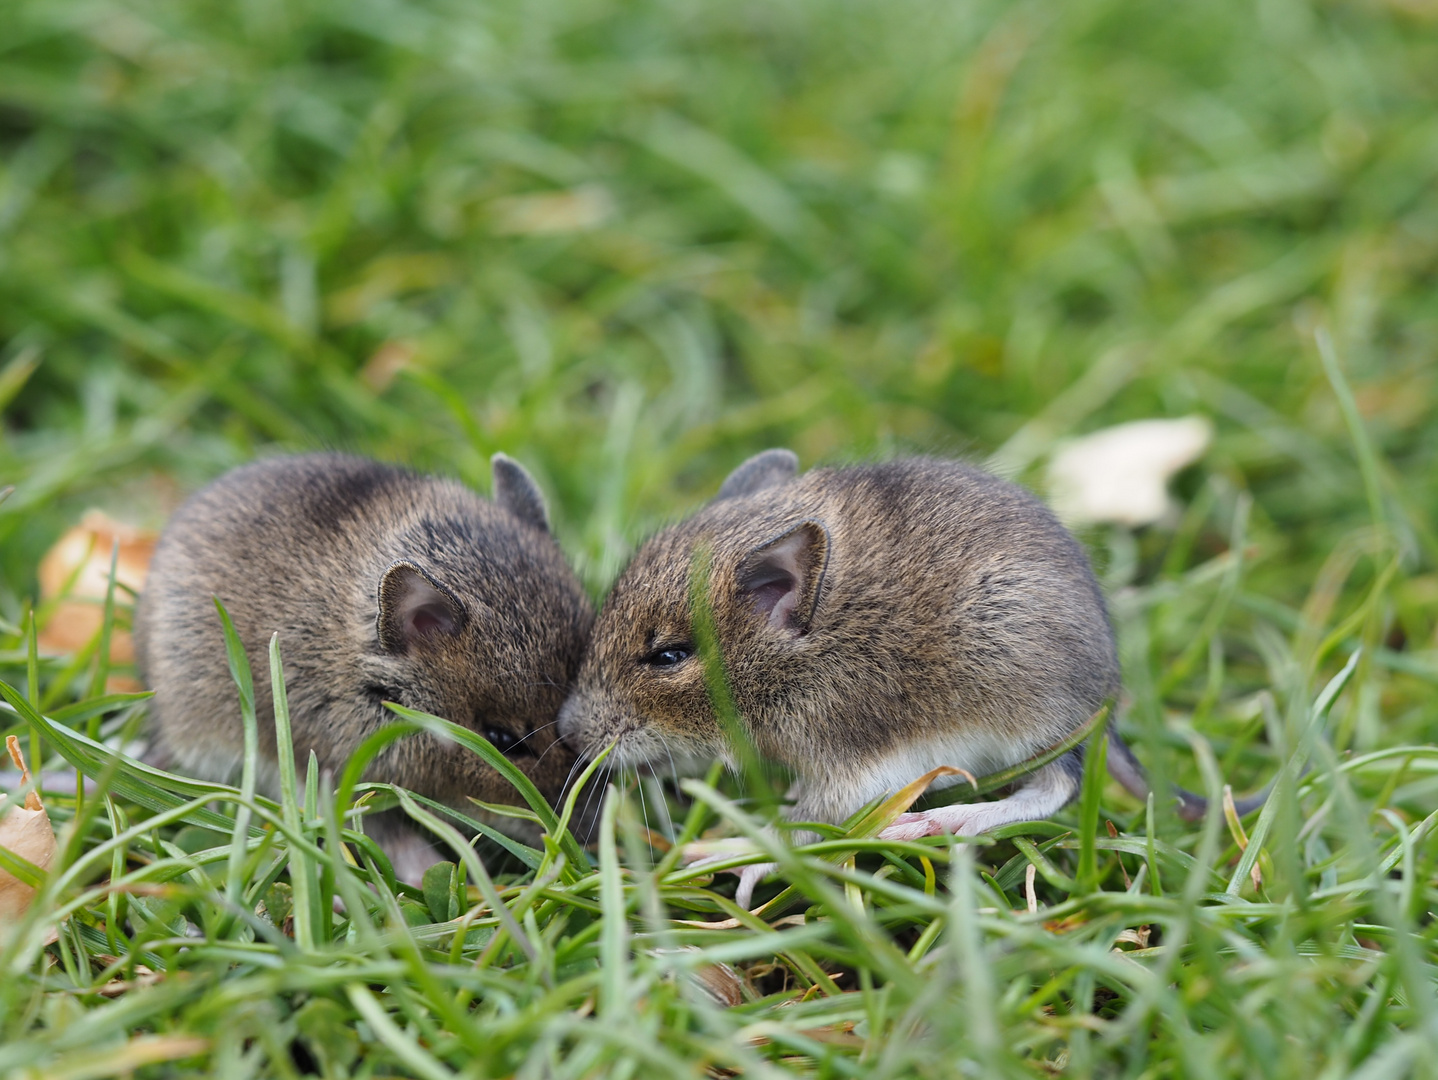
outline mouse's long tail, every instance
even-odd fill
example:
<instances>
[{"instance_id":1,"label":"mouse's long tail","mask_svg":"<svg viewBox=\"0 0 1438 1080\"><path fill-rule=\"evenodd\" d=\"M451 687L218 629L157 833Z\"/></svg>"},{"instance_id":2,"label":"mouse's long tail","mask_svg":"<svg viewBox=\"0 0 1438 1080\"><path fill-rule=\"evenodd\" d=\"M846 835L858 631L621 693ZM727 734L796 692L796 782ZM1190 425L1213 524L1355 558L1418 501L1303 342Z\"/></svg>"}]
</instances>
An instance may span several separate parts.
<instances>
[{"instance_id":1,"label":"mouse's long tail","mask_svg":"<svg viewBox=\"0 0 1438 1080\"><path fill-rule=\"evenodd\" d=\"M1108 728L1109 740L1108 769L1124 788L1140 800L1146 800L1152 789L1144 768L1118 733L1116 723L1110 721ZM1177 813L1182 820L1190 822L1201 820L1207 813L1210 800L1175 785L1172 790L1178 804ZM1273 785L1271 783L1259 793L1234 801L1237 814L1241 817L1260 807L1268 797Z\"/></svg>"}]
</instances>

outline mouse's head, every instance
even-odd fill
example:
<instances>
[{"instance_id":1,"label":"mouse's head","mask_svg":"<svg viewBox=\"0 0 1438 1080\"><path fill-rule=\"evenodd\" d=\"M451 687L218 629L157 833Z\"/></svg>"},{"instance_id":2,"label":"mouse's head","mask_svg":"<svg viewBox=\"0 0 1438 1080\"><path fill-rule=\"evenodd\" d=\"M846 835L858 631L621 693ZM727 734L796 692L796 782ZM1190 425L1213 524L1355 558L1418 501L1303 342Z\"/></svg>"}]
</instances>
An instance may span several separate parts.
<instances>
[{"instance_id":1,"label":"mouse's head","mask_svg":"<svg viewBox=\"0 0 1438 1080\"><path fill-rule=\"evenodd\" d=\"M556 717L581 661L593 617L591 603L550 532L543 499L535 483L517 463L496 454L493 502L482 501L457 485L437 482L425 504L398 530L398 550L404 554L384 568L374 587L373 622L363 630L371 643L362 667L360 694L373 709L390 700L449 720L481 734L526 774L551 802L559 798L576 759L571 747L559 739ZM426 736L393 743L376 775L381 771L443 800L462 804L467 795L488 802L511 803L521 801L510 784L473 754Z\"/></svg>"},{"instance_id":2,"label":"mouse's head","mask_svg":"<svg viewBox=\"0 0 1438 1080\"><path fill-rule=\"evenodd\" d=\"M708 571L707 597L727 681L751 740L761 752L791 759L790 735L765 720L780 714L793 718L792 710L778 708L786 696L780 688L804 665L805 638L821 599L830 538L824 523L805 515L784 489L796 475L797 459L788 450L770 450L743 463L725 482L715 500L697 514L647 540L624 571L603 605L573 692L561 713L561 733L586 757L616 741L615 764L630 766L676 758L728 757L731 752L706 684L704 658L700 655L692 597L695 574Z\"/></svg>"}]
</instances>

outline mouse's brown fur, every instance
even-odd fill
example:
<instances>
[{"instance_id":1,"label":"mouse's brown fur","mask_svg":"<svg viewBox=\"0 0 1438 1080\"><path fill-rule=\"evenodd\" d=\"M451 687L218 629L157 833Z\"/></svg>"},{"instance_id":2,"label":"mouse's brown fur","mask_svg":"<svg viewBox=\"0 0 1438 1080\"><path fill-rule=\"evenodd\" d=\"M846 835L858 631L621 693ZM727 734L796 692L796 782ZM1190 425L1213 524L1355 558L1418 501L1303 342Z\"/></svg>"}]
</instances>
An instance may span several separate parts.
<instances>
[{"instance_id":1,"label":"mouse's brown fur","mask_svg":"<svg viewBox=\"0 0 1438 1080\"><path fill-rule=\"evenodd\" d=\"M561 713L561 731L590 755L615 738L620 764L654 762L675 755L732 756L706 692L690 611L691 568L701 547L712 552L710 599L729 690L758 752L795 770L793 818L839 822L872 798L900 787L939 765L955 766L978 776L1020 763L1070 735L1119 690L1120 674L1113 631L1086 553L1039 500L1020 487L959 462L920 458L797 474L797 459L788 451L770 450L736 468L712 503L646 542L620 577L600 612L574 692ZM1027 777L1007 799L903 815L884 835L903 838L946 830L973 833L1054 813L1077 793L1083 757L1076 750ZM1146 789L1142 771L1122 743L1114 739L1113 773L1131 789Z\"/></svg>"},{"instance_id":2,"label":"mouse's brown fur","mask_svg":"<svg viewBox=\"0 0 1438 1080\"><path fill-rule=\"evenodd\" d=\"M664 668L644 661L669 645L694 650L687 584L695 550L701 544L712 548L712 603L729 686L758 751L793 766L802 789L796 816L837 821L878 792L879 762L967 735L968 758L947 762L981 774L1022 760L1069 735L1118 689L1119 671L1112 631L1085 553L1036 498L1018 487L955 461L913 459L841 469L816 469L796 478L772 452L743 466L709 506L646 543L620 578L601 611L584 665L561 722L567 736L590 747L618 735L621 760L652 759L662 745L701 756L726 752L696 656ZM773 619L773 595L788 589L793 611Z\"/></svg>"},{"instance_id":3,"label":"mouse's brown fur","mask_svg":"<svg viewBox=\"0 0 1438 1080\"><path fill-rule=\"evenodd\" d=\"M276 790L276 755L267 653L270 634L279 632L297 763L301 777L312 748L322 767L337 770L365 737L395 718L381 703L390 700L449 719L490 737L551 799L559 794L575 759L552 723L579 664L593 616L590 604L550 533L539 489L519 465L499 454L495 461L496 502L485 500L458 483L346 455L320 454L267 460L235 470L193 496L174 516L159 543L134 621L138 666L155 695L150 712L162 755L191 775L228 781L237 775L243 752L242 726L213 596L222 599L252 663L259 718L262 790ZM501 804L518 801L510 784L473 753L422 733L393 743L376 758L366 777L400 785L474 814L466 795Z\"/></svg>"}]
</instances>

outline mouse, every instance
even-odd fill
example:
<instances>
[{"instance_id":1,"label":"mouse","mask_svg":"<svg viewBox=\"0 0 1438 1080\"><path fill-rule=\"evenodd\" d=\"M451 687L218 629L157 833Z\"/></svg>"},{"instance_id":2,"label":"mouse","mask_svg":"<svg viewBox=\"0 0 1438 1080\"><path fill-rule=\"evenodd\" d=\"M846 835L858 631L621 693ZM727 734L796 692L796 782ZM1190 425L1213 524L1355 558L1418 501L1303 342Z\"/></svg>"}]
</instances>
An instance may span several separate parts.
<instances>
[{"instance_id":1,"label":"mouse","mask_svg":"<svg viewBox=\"0 0 1438 1080\"><path fill-rule=\"evenodd\" d=\"M544 495L524 466L502 453L492 457L493 499L483 498L459 482L348 454L316 453L265 459L232 470L191 496L167 522L156 547L133 617L137 670L153 693L148 720L155 761L197 778L230 783L240 774L244 730L214 597L223 602L252 666L260 738L259 791L277 798L279 777L268 661L269 637L278 631L298 775L303 779L312 749L321 768L337 773L364 738L397 719L383 703L392 702L439 716L480 733L553 800L560 795L577 757L557 735L556 718L581 661L595 612L551 531ZM364 779L392 783L482 818L469 797L507 805L521 801L511 784L475 754L424 732L391 743L370 763ZM402 880L415 883L440 856L398 810L365 820ZM497 816L492 824L523 836L534 828L527 823Z\"/></svg>"},{"instance_id":2,"label":"mouse","mask_svg":"<svg viewBox=\"0 0 1438 1080\"><path fill-rule=\"evenodd\" d=\"M560 733L589 757L611 744L614 767L641 768L671 758L735 760L707 690L690 604L691 570L702 550L710 560L708 600L728 691L754 750L793 772L788 818L839 824L863 806L945 764L977 778L1014 766L1055 746L1082 726L1121 689L1114 629L1086 551L1036 495L1017 485L961 461L919 457L799 472L796 454L777 447L744 461L726 478L712 502L643 542L602 604L571 695L560 712ZM1084 771L1081 745L1023 777L1005 798L904 813L879 835L896 841L948 833L967 836L1053 815L1077 796ZM1110 770L1126 789L1145 799L1149 791L1142 767L1111 726ZM754 884L773 864L744 867L736 899L747 908ZM1206 812L1206 800L1180 791L1177 811L1191 821ZM955 774L936 780L936 788L964 780Z\"/></svg>"}]
</instances>

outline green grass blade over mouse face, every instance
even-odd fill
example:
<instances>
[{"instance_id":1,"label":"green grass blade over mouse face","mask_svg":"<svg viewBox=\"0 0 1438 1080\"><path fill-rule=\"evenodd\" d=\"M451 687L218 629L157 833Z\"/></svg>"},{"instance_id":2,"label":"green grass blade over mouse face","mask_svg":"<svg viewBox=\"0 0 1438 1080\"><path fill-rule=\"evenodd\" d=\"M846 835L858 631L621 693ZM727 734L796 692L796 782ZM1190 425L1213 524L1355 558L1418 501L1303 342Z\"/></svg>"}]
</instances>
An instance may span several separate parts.
<instances>
[{"instance_id":1,"label":"green grass blade over mouse face","mask_svg":"<svg viewBox=\"0 0 1438 1080\"><path fill-rule=\"evenodd\" d=\"M602 617L609 632L593 640L574 691L560 714L560 734L586 756L592 756L612 741L617 745L612 759L617 766L630 767L663 760L722 756L727 751L710 703L689 603L689 570L692 559L681 555L682 545L661 557L663 580L659 587L632 588L627 575L618 581L606 601Z\"/></svg>"},{"instance_id":2,"label":"green grass blade over mouse face","mask_svg":"<svg viewBox=\"0 0 1438 1080\"><path fill-rule=\"evenodd\" d=\"M586 755L615 740L615 764L625 766L720 757L735 764L734 739L728 738L715 705L701 644L721 653L723 667L734 685L754 681L745 668L758 654L745 645L755 633L777 644L803 635L812 616L822 578L827 538L822 526L810 521L759 524L741 519L749 496L793 479L798 461L789 451L775 450L758 455L736 468L706 512L646 542L616 584L605 602L573 695L560 714L561 734ZM767 732L753 727L748 736L761 752L774 754ZM712 623L712 642L703 641L705 625Z\"/></svg>"},{"instance_id":3,"label":"green grass blade over mouse face","mask_svg":"<svg viewBox=\"0 0 1438 1080\"><path fill-rule=\"evenodd\" d=\"M689 606L699 658L702 664L708 698L722 736L723 750L719 756L729 768L739 774L750 802L766 813L778 805L782 794L776 761L760 752L734 698L714 611L712 590L713 554L708 545L700 544L694 553L689 576ZM772 612L755 609L755 618L768 618Z\"/></svg>"},{"instance_id":4,"label":"green grass blade over mouse face","mask_svg":"<svg viewBox=\"0 0 1438 1080\"><path fill-rule=\"evenodd\" d=\"M706 679L705 647L715 651L726 685L748 688L783 674L773 670L773 654L800 648L820 605L830 534L820 521L779 508L755 518L750 513L751 497L794 480L798 460L788 450L770 450L751 458L734 471L704 513L649 540L620 577L604 606L573 696L561 714L561 732L585 754L616 739L616 764L631 766L682 758L723 759L738 768L737 733L770 760L791 761L795 747L787 744L786 725L768 726L748 722L765 713L725 692L716 709L714 678ZM741 733L728 732L722 716L732 707L745 726Z\"/></svg>"}]
</instances>

